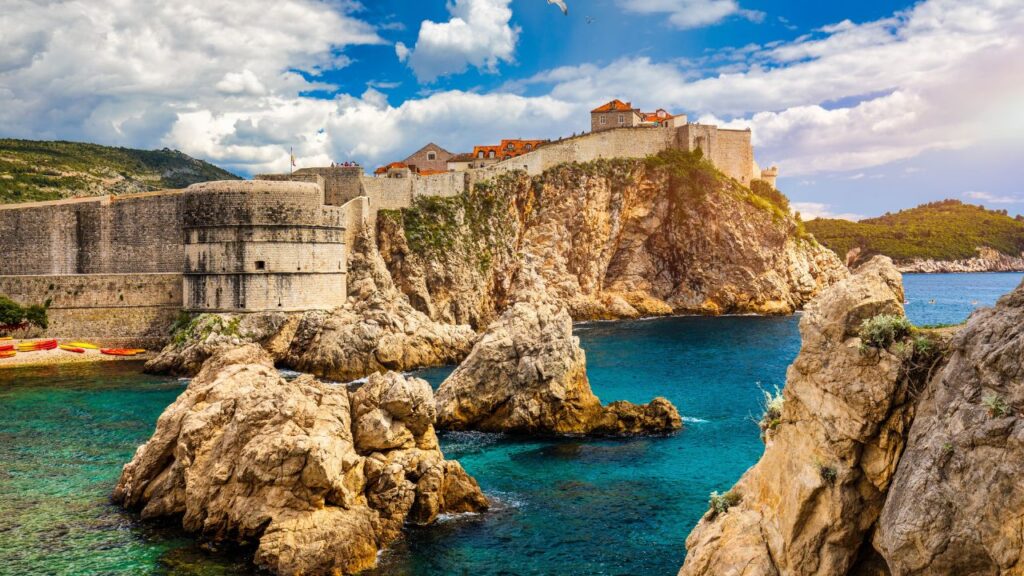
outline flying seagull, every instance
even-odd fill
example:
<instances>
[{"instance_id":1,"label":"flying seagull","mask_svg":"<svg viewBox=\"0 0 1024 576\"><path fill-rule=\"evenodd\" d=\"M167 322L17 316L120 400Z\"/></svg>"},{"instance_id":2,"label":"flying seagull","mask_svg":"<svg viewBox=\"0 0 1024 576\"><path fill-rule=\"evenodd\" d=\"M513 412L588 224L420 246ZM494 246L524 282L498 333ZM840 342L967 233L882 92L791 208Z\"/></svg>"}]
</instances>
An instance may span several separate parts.
<instances>
[{"instance_id":1,"label":"flying seagull","mask_svg":"<svg viewBox=\"0 0 1024 576\"><path fill-rule=\"evenodd\" d=\"M547 0L548 4L553 4L558 6L562 11L566 15L568 15L568 6L564 0Z\"/></svg>"}]
</instances>

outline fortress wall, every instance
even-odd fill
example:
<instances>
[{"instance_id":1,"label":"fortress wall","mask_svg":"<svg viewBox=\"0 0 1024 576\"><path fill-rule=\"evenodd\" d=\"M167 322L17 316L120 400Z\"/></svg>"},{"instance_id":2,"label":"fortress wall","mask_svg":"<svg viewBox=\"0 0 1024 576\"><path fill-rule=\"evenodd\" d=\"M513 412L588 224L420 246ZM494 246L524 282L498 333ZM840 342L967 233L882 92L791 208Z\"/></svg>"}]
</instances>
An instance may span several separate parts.
<instances>
[{"instance_id":1,"label":"fortress wall","mask_svg":"<svg viewBox=\"0 0 1024 576\"><path fill-rule=\"evenodd\" d=\"M347 247L355 246L356 236L369 226L370 219L369 214L369 202L368 198L364 196L360 196L344 204L340 209L343 214L343 220L345 231L345 236L344 240Z\"/></svg>"},{"instance_id":2,"label":"fortress wall","mask_svg":"<svg viewBox=\"0 0 1024 576\"><path fill-rule=\"evenodd\" d=\"M342 273L228 274L185 275L184 287L188 310L208 312L267 311L304 311L312 309L332 309L344 304L346 297L346 274Z\"/></svg>"},{"instance_id":3,"label":"fortress wall","mask_svg":"<svg viewBox=\"0 0 1024 576\"><path fill-rule=\"evenodd\" d=\"M330 309L343 304L346 298L346 268L344 210L339 207L324 207L324 188L307 182L264 181L218 182L193 185L184 196L184 307L191 311L296 311L314 309Z\"/></svg>"},{"instance_id":4,"label":"fortress wall","mask_svg":"<svg viewBox=\"0 0 1024 576\"><path fill-rule=\"evenodd\" d=\"M156 346L164 342L174 321L182 307L182 274L115 274L0 276L0 294L5 294L21 304L42 304L51 299L48 315L50 326L46 331L47 336L59 338L86 338L112 342L136 343L142 346Z\"/></svg>"},{"instance_id":5,"label":"fortress wall","mask_svg":"<svg viewBox=\"0 0 1024 576\"><path fill-rule=\"evenodd\" d=\"M472 184L493 178L503 173L516 170L524 170L530 175L538 175L559 164L575 162L589 162L604 158L644 158L662 151L676 145L676 129L660 127L631 127L605 130L547 144L532 152L480 169L470 171Z\"/></svg>"},{"instance_id":6,"label":"fortress wall","mask_svg":"<svg viewBox=\"0 0 1024 576\"><path fill-rule=\"evenodd\" d=\"M180 273L182 260L180 194L169 192L0 206L0 233L5 251L4 258L0 259L0 275L167 273Z\"/></svg>"},{"instance_id":7,"label":"fortress wall","mask_svg":"<svg viewBox=\"0 0 1024 576\"><path fill-rule=\"evenodd\" d=\"M360 181L364 172L361 167L351 166L337 166L333 167L319 167L299 169L289 176L298 177L317 175L323 179L325 192L325 201L327 205L340 206L361 194Z\"/></svg>"},{"instance_id":8,"label":"fortress wall","mask_svg":"<svg viewBox=\"0 0 1024 576\"><path fill-rule=\"evenodd\" d=\"M714 149L711 159L714 164L720 171L747 186L751 185L752 167L755 164L753 154L750 131L729 130L717 129L717 145Z\"/></svg>"},{"instance_id":9,"label":"fortress wall","mask_svg":"<svg viewBox=\"0 0 1024 576\"><path fill-rule=\"evenodd\" d=\"M413 178L363 178L363 192L368 200L368 223L372 230L376 230L376 216L379 210L394 210L411 207L413 200Z\"/></svg>"},{"instance_id":10,"label":"fortress wall","mask_svg":"<svg viewBox=\"0 0 1024 576\"><path fill-rule=\"evenodd\" d=\"M413 198L420 196L451 197L461 194L465 189L465 175L462 173L446 173L421 177L412 178L412 192Z\"/></svg>"},{"instance_id":11,"label":"fortress wall","mask_svg":"<svg viewBox=\"0 0 1024 576\"><path fill-rule=\"evenodd\" d=\"M108 256L100 271L104 273L180 273L183 265L183 239L181 231L182 206L180 193L164 193L155 195L111 197L109 209L109 227Z\"/></svg>"}]
</instances>

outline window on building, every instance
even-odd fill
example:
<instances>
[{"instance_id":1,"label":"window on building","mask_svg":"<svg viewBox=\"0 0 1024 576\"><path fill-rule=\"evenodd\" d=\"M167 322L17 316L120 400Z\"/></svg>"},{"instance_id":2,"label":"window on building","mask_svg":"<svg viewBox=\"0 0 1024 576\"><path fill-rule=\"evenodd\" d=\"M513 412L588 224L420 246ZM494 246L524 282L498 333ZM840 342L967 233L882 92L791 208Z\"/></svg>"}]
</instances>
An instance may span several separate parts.
<instances>
[{"instance_id":1,"label":"window on building","mask_svg":"<svg viewBox=\"0 0 1024 576\"><path fill-rule=\"evenodd\" d=\"M601 116L600 117L599 124L603 125L607 124L607 117L603 115Z\"/></svg>"},{"instance_id":2,"label":"window on building","mask_svg":"<svg viewBox=\"0 0 1024 576\"><path fill-rule=\"evenodd\" d=\"M481 159L485 158L485 153L484 151L480 151L477 156L477 157Z\"/></svg>"},{"instance_id":3,"label":"window on building","mask_svg":"<svg viewBox=\"0 0 1024 576\"><path fill-rule=\"evenodd\" d=\"M264 270L266 269L266 265L265 261L256 261L255 264L255 269L258 270Z\"/></svg>"},{"instance_id":4,"label":"window on building","mask_svg":"<svg viewBox=\"0 0 1024 576\"><path fill-rule=\"evenodd\" d=\"M623 114L619 114L618 119L618 123L621 125L625 124L625 115Z\"/></svg>"},{"instance_id":5,"label":"window on building","mask_svg":"<svg viewBox=\"0 0 1024 576\"><path fill-rule=\"evenodd\" d=\"M431 151L427 153L427 159L430 161L436 160L437 157L436 152Z\"/></svg>"},{"instance_id":6,"label":"window on building","mask_svg":"<svg viewBox=\"0 0 1024 576\"><path fill-rule=\"evenodd\" d=\"M532 144L527 143L525 146L525 150L527 151L531 151L532 149Z\"/></svg>"},{"instance_id":7,"label":"window on building","mask_svg":"<svg viewBox=\"0 0 1024 576\"><path fill-rule=\"evenodd\" d=\"M510 151L514 150L515 146L514 143L508 143L506 147L506 149Z\"/></svg>"},{"instance_id":8,"label":"window on building","mask_svg":"<svg viewBox=\"0 0 1024 576\"><path fill-rule=\"evenodd\" d=\"M495 158L495 152L494 150L490 150L488 153L488 158Z\"/></svg>"}]
</instances>

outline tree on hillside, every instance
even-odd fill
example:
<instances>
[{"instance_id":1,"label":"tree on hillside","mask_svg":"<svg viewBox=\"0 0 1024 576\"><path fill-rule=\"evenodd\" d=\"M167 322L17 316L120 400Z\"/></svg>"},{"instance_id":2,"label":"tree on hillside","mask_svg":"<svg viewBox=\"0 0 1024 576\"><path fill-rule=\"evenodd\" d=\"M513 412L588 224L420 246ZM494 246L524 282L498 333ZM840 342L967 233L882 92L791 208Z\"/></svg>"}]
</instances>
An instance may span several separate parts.
<instances>
[{"instance_id":1,"label":"tree on hillside","mask_svg":"<svg viewBox=\"0 0 1024 576\"><path fill-rule=\"evenodd\" d=\"M34 326L43 329L48 328L48 320L47 309L50 301L43 305L22 306L5 296L0 295L0 334L7 334L16 330L24 330Z\"/></svg>"}]
</instances>

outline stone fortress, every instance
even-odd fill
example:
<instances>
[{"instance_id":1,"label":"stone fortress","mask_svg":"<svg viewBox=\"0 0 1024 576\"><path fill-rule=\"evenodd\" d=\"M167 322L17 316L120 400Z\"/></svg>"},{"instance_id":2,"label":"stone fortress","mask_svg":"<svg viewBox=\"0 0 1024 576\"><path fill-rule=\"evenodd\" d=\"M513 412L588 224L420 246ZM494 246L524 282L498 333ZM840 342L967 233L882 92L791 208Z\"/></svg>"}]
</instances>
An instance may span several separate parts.
<instances>
[{"instance_id":1,"label":"stone fortress","mask_svg":"<svg viewBox=\"0 0 1024 576\"><path fill-rule=\"evenodd\" d=\"M617 99L591 112L591 132L555 141L506 140L495 146L477 146L471 154L455 155L431 143L402 162L394 162L370 175L357 165L297 169L291 174L257 175L254 180L209 182L178 190L0 206L0 236L9 250L0 263L0 293L24 304L50 303L50 336L160 344L181 312L290 312L334 308L346 302L347 248L364 228L374 229L378 210L407 208L420 196L451 197L506 172L520 170L535 176L559 164L611 158L643 158L667 149L700 150L721 172L747 186L757 178L775 186L776 169L761 170L754 161L750 130L730 130L687 122L686 117L665 112L643 113Z\"/></svg>"}]
</instances>

